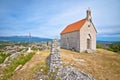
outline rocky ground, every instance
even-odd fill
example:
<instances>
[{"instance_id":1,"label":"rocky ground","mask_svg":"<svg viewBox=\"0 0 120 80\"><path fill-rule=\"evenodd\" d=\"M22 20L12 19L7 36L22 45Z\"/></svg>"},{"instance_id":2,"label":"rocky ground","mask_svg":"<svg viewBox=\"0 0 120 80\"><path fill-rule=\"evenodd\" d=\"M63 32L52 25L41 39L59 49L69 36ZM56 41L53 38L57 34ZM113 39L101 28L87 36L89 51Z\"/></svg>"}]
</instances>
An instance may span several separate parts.
<instances>
[{"instance_id":1,"label":"rocky ground","mask_svg":"<svg viewBox=\"0 0 120 80\"><path fill-rule=\"evenodd\" d=\"M61 50L60 56L61 54L61 59L63 63L63 66L67 66L69 65L79 70L91 75L97 80L120 80L120 55L116 53L102 49L97 49L96 53L91 54L85 53L71 52L73 51L61 49L60 52ZM50 51L48 50L44 50L46 51L42 51L36 52L36 53L31 60L26 63L23 67L23 68L14 73L13 76L10 77L9 80L35 80L36 74L42 72L43 74L47 74L47 70L48 68L46 66L46 62L45 62L47 57L50 53ZM38 75L39 77L39 74Z\"/></svg>"}]
</instances>

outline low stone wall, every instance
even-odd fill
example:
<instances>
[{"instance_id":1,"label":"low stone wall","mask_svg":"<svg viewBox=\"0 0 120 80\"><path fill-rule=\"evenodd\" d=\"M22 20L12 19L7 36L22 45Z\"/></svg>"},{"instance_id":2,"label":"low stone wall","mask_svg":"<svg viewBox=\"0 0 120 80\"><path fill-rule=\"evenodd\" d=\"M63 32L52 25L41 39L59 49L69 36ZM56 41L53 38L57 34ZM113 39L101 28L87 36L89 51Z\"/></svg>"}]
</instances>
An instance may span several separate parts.
<instances>
[{"instance_id":1,"label":"low stone wall","mask_svg":"<svg viewBox=\"0 0 120 80\"><path fill-rule=\"evenodd\" d=\"M54 39L51 46L51 52L49 56L47 57L49 70L47 74L43 74L43 72L40 72L35 75L33 80L44 80L48 79L46 80L50 79L55 80L60 80L58 79L63 80L95 80L93 77L83 72L78 70L71 66L68 66L64 67L63 68L61 59L60 54L60 47L58 43L57 39ZM51 72L53 72L52 75L51 74ZM49 76L50 74L51 76Z\"/></svg>"},{"instance_id":2,"label":"low stone wall","mask_svg":"<svg viewBox=\"0 0 120 80\"><path fill-rule=\"evenodd\" d=\"M57 39L54 39L51 46L51 51L50 56L49 54L47 61L48 59L49 72L55 72L55 70L62 67L62 62L60 56L60 47L58 42Z\"/></svg>"}]
</instances>

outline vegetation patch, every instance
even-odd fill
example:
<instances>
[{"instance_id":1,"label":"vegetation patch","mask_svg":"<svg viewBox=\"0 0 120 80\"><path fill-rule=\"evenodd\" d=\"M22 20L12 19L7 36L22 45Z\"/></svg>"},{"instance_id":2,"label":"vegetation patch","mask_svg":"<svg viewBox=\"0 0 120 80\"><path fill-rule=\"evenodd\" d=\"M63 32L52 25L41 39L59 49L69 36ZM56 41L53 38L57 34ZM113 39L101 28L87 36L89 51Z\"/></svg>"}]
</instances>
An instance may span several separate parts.
<instances>
[{"instance_id":1,"label":"vegetation patch","mask_svg":"<svg viewBox=\"0 0 120 80\"><path fill-rule=\"evenodd\" d=\"M97 48L107 49L108 50L119 53L120 55L120 42L113 42L109 43L97 43Z\"/></svg>"},{"instance_id":2,"label":"vegetation patch","mask_svg":"<svg viewBox=\"0 0 120 80\"><path fill-rule=\"evenodd\" d=\"M48 76L44 79L47 80L61 80L59 78L55 79L52 77L56 74L58 70L57 68L55 72L49 72L49 69L47 59L45 62L37 64L33 69L33 75L34 73L33 78L33 80L35 79L35 80L39 79L40 76Z\"/></svg>"},{"instance_id":3,"label":"vegetation patch","mask_svg":"<svg viewBox=\"0 0 120 80\"><path fill-rule=\"evenodd\" d=\"M0 64L4 62L5 59L9 56L11 55L8 53L7 54L2 52L0 52Z\"/></svg>"},{"instance_id":4,"label":"vegetation patch","mask_svg":"<svg viewBox=\"0 0 120 80\"><path fill-rule=\"evenodd\" d=\"M4 49L7 45L8 46L13 44L7 41L0 41L0 49Z\"/></svg>"},{"instance_id":5,"label":"vegetation patch","mask_svg":"<svg viewBox=\"0 0 120 80\"><path fill-rule=\"evenodd\" d=\"M110 44L108 50L110 50L114 52L116 52L120 54L120 42L118 42Z\"/></svg>"},{"instance_id":6,"label":"vegetation patch","mask_svg":"<svg viewBox=\"0 0 120 80\"><path fill-rule=\"evenodd\" d=\"M34 54L35 53L30 53L27 55L20 54L16 59L12 60L11 64L7 67L8 68L3 71L3 76L2 80L6 80L7 79L12 75L14 71L17 67L17 66L22 65L23 65L28 61L31 59Z\"/></svg>"}]
</instances>

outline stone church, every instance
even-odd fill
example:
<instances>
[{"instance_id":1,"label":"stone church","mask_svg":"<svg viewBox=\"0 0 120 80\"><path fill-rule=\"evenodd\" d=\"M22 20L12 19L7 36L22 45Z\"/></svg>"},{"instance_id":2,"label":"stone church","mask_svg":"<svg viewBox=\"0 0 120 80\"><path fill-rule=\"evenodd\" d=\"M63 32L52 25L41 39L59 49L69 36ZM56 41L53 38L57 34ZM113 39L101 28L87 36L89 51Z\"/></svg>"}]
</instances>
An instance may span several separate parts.
<instances>
[{"instance_id":1,"label":"stone church","mask_svg":"<svg viewBox=\"0 0 120 80\"><path fill-rule=\"evenodd\" d=\"M78 52L84 52L89 50L94 51L96 50L96 35L97 31L92 21L91 11L89 8L86 12L87 15L85 16L87 17L81 20L68 25L60 34L61 36L61 48L69 49L74 50Z\"/></svg>"}]
</instances>

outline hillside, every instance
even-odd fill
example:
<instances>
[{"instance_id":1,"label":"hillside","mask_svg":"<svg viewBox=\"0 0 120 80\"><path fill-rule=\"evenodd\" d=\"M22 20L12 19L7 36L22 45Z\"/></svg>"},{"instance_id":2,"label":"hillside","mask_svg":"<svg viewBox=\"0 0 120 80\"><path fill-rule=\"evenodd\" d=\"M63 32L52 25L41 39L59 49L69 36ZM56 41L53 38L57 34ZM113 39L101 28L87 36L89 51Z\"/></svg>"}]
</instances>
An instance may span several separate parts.
<instances>
[{"instance_id":1,"label":"hillside","mask_svg":"<svg viewBox=\"0 0 120 80\"><path fill-rule=\"evenodd\" d=\"M28 42L29 40L29 36L12 36L6 37L2 36L4 37L0 37L0 41L5 41L18 42ZM36 42L47 41L51 41L53 39L48 38L44 38L36 37L30 37L30 42Z\"/></svg>"},{"instance_id":2,"label":"hillside","mask_svg":"<svg viewBox=\"0 0 120 80\"><path fill-rule=\"evenodd\" d=\"M96 80L120 80L120 55L113 52L102 49L97 49L96 53L92 54L88 54L80 53L81 54L74 52L73 52L66 50L62 50L61 53L63 61L65 65L70 65L70 64L79 69L94 76Z\"/></svg>"},{"instance_id":3,"label":"hillside","mask_svg":"<svg viewBox=\"0 0 120 80\"><path fill-rule=\"evenodd\" d=\"M90 74L93 75L96 80L120 80L120 55L113 52L102 49L97 49L96 53L92 54L83 53L73 52L69 50L67 50L61 49L61 56L63 63L63 65L70 65L79 69L80 70ZM48 51L44 51L36 52L36 53L31 60L26 63L21 70L18 71L14 73L12 77L9 78L9 80L21 80L19 79L26 80L31 80L33 76L34 76L36 72L43 70L45 74L47 67L46 68L46 63L45 61L47 56L49 55L50 51L46 50Z\"/></svg>"}]
</instances>

